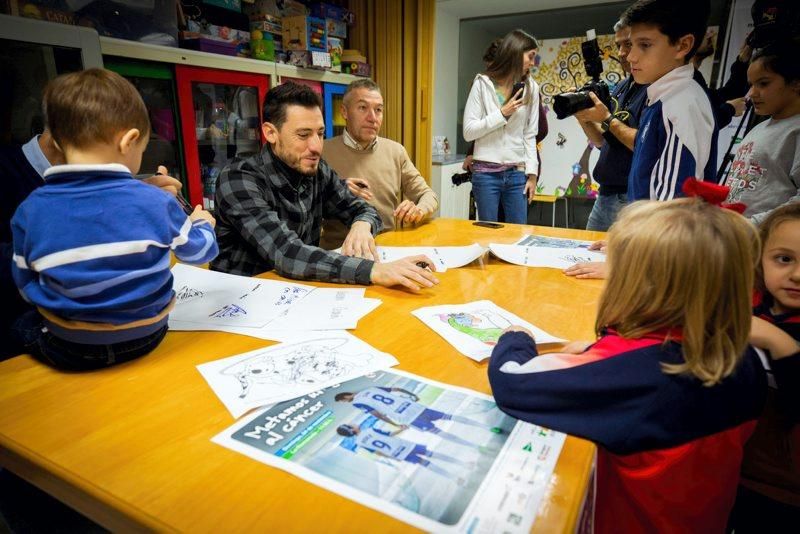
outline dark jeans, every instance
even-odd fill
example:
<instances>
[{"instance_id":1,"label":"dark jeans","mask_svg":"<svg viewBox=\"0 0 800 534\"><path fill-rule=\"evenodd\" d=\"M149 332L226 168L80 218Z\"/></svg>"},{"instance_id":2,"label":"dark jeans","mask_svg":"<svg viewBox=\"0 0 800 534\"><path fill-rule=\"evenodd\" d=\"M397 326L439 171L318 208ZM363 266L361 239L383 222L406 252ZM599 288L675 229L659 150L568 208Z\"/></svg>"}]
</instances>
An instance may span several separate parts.
<instances>
[{"instance_id":1,"label":"dark jeans","mask_svg":"<svg viewBox=\"0 0 800 534\"><path fill-rule=\"evenodd\" d=\"M25 351L33 355L42 361L58 369L70 371L85 371L103 368L133 360L149 353L159 345L168 330L167 326L143 338L107 345L80 344L61 339L53 335L45 326L42 317L35 309L24 314L14 325L13 333Z\"/></svg>"},{"instance_id":2,"label":"dark jeans","mask_svg":"<svg viewBox=\"0 0 800 534\"><path fill-rule=\"evenodd\" d=\"M477 207L479 221L498 221L498 209L502 202L506 223L527 224L527 210L528 204L524 192L527 176L521 171L513 169L495 173L486 173L474 172L472 176L472 189Z\"/></svg>"}]
</instances>

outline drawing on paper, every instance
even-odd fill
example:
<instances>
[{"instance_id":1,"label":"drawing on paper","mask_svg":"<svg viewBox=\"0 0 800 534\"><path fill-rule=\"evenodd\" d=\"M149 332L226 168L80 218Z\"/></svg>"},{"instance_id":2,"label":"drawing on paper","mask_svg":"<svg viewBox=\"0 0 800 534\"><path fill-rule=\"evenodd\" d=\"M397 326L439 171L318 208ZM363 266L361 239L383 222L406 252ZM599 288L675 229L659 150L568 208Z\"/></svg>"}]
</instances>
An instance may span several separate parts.
<instances>
[{"instance_id":1,"label":"drawing on paper","mask_svg":"<svg viewBox=\"0 0 800 534\"><path fill-rule=\"evenodd\" d=\"M308 289L300 287L285 287L278 298L275 302L275 306L286 306L290 305L307 294L309 291Z\"/></svg>"},{"instance_id":2,"label":"drawing on paper","mask_svg":"<svg viewBox=\"0 0 800 534\"><path fill-rule=\"evenodd\" d=\"M235 304L229 304L218 310L209 315L209 317L216 318L228 318L239 317L247 314L247 311L243 308Z\"/></svg>"},{"instance_id":3,"label":"drawing on paper","mask_svg":"<svg viewBox=\"0 0 800 534\"><path fill-rule=\"evenodd\" d=\"M576 240L534 235L530 235L517 243L517 245L524 246L532 246L552 248L581 248L588 249L589 243Z\"/></svg>"},{"instance_id":4,"label":"drawing on paper","mask_svg":"<svg viewBox=\"0 0 800 534\"><path fill-rule=\"evenodd\" d=\"M192 288L184 284L180 289L176 291L176 298L178 302L186 302L197 298L201 298L205 295L202 291Z\"/></svg>"},{"instance_id":5,"label":"drawing on paper","mask_svg":"<svg viewBox=\"0 0 800 534\"><path fill-rule=\"evenodd\" d=\"M459 312L443 314L438 315L439 319L444 322L457 331L466 334L483 343L490 346L495 346L503 330L512 325L507 319L491 310L477 310L472 312Z\"/></svg>"},{"instance_id":6,"label":"drawing on paper","mask_svg":"<svg viewBox=\"0 0 800 534\"><path fill-rule=\"evenodd\" d=\"M588 257L583 257L576 255L570 254L558 257L561 260L571 263L575 263L592 262L593 260Z\"/></svg>"},{"instance_id":7,"label":"drawing on paper","mask_svg":"<svg viewBox=\"0 0 800 534\"><path fill-rule=\"evenodd\" d=\"M356 368L368 366L373 357L367 353L349 354L340 350L349 340L341 338L330 338L284 346L276 350L267 350L222 370L220 374L235 377L241 386L240 398L245 398L251 393L254 385L306 385L321 384L352 372Z\"/></svg>"}]
</instances>

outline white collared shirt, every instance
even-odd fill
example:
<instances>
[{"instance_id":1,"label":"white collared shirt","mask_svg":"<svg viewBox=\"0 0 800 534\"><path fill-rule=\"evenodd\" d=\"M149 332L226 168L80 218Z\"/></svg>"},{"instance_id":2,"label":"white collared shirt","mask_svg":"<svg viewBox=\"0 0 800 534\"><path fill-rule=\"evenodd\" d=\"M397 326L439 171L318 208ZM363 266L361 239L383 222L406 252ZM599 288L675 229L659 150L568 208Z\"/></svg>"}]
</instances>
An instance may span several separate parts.
<instances>
[{"instance_id":1,"label":"white collared shirt","mask_svg":"<svg viewBox=\"0 0 800 534\"><path fill-rule=\"evenodd\" d=\"M343 134L343 141L345 145L355 150L364 151L373 149L377 143L378 137L376 136L374 140L367 145L363 146L356 141L349 133L345 127Z\"/></svg>"}]
</instances>

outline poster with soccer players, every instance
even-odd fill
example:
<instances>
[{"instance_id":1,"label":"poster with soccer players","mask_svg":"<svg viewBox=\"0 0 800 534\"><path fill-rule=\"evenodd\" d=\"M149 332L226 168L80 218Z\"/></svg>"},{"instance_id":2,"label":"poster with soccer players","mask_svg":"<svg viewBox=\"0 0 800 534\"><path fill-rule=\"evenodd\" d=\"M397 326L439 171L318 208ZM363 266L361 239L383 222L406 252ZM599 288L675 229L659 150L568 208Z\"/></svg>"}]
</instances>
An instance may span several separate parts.
<instances>
[{"instance_id":1,"label":"poster with soccer players","mask_svg":"<svg viewBox=\"0 0 800 534\"><path fill-rule=\"evenodd\" d=\"M468 528L473 531L529 531L564 441L565 435L518 421L500 412L491 397L395 370L378 372L275 405L247 417L212 439L217 443L287 472L425 530L459 532ZM514 499L503 497L512 490Z\"/></svg>"}]
</instances>

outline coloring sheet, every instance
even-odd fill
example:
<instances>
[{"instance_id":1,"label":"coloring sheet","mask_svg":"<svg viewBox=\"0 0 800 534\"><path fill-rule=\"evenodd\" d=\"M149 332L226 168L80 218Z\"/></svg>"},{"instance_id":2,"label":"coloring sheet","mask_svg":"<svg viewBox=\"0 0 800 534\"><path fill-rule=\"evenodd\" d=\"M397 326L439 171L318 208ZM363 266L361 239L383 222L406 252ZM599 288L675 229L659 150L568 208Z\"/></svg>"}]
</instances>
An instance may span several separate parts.
<instances>
[{"instance_id":1,"label":"coloring sheet","mask_svg":"<svg viewBox=\"0 0 800 534\"><path fill-rule=\"evenodd\" d=\"M307 331L313 331L351 329L355 329L358 321L382 304L381 299L367 298L359 299L356 309L350 308L354 315L346 317L333 317L327 322L305 320L300 322L295 321L287 326L286 315L280 316L261 327L242 327L226 325L206 325L199 323L176 321L170 315L169 322L170 330L181 331L221 331L253 337L261 339L283 342L295 336L298 330ZM352 323L351 318L355 318L355 324ZM353 326L341 326L345 324ZM290 307L288 311L294 308Z\"/></svg>"},{"instance_id":2,"label":"coloring sheet","mask_svg":"<svg viewBox=\"0 0 800 534\"><path fill-rule=\"evenodd\" d=\"M515 244L489 244L490 251L499 258L507 262L522 266L564 269L581 262L603 262L607 259L604 253L590 251L585 248L568 248L558 247L552 248L537 246L523 246Z\"/></svg>"},{"instance_id":3,"label":"coloring sheet","mask_svg":"<svg viewBox=\"0 0 800 534\"><path fill-rule=\"evenodd\" d=\"M212 438L214 442L425 531L455 533L529 533L552 478L566 435L562 433L516 420L500 411L490 396L392 369L372 373L275 405L248 416ZM303 491L294 496L300 506L315 506Z\"/></svg>"},{"instance_id":4,"label":"coloring sheet","mask_svg":"<svg viewBox=\"0 0 800 534\"><path fill-rule=\"evenodd\" d=\"M210 327L219 325L253 327L263 326L281 314L290 306L307 295L314 287L292 283L239 276L207 270L178 263L171 269L174 279L173 286L176 292L176 305L169 315L174 321L199 323Z\"/></svg>"},{"instance_id":5,"label":"coloring sheet","mask_svg":"<svg viewBox=\"0 0 800 534\"><path fill-rule=\"evenodd\" d=\"M345 331L299 333L280 344L199 365L197 368L232 415L237 418L252 409L301 396L322 388L397 364L397 360L393 356L379 351Z\"/></svg>"},{"instance_id":6,"label":"coloring sheet","mask_svg":"<svg viewBox=\"0 0 800 534\"><path fill-rule=\"evenodd\" d=\"M267 328L278 330L340 330L355 329L359 319L363 316L365 288L315 288L306 297L294 304L283 314L266 325Z\"/></svg>"},{"instance_id":7,"label":"coloring sheet","mask_svg":"<svg viewBox=\"0 0 800 534\"><path fill-rule=\"evenodd\" d=\"M436 332L463 354L476 361L481 361L489 357L503 330L512 325L523 326L533 333L538 344L564 342L565 340L553 336L488 300L456 305L446 305L426 307L415 310L411 313Z\"/></svg>"},{"instance_id":8,"label":"coloring sheet","mask_svg":"<svg viewBox=\"0 0 800 534\"><path fill-rule=\"evenodd\" d=\"M425 255L435 263L437 272L444 272L449 268L457 268L468 264L475 260L484 254L486 249L477 244L467 246L448 246L426 247L390 247L378 246L378 252L382 262L389 262L410 256L419 255Z\"/></svg>"},{"instance_id":9,"label":"coloring sheet","mask_svg":"<svg viewBox=\"0 0 800 534\"><path fill-rule=\"evenodd\" d=\"M579 240L542 236L532 234L526 236L514 244L521 246L543 247L552 248L574 248L587 249L594 242Z\"/></svg>"}]
</instances>

